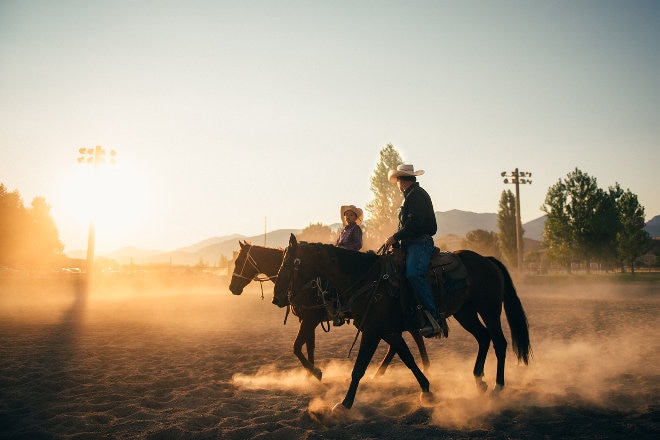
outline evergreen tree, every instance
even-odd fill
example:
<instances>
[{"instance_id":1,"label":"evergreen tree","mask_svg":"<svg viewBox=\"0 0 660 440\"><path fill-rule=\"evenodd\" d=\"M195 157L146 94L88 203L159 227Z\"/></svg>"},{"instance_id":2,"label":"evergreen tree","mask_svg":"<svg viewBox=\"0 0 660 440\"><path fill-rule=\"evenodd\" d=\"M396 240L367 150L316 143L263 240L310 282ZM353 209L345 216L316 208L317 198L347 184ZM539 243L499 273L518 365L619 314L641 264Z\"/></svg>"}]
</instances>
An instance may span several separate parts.
<instances>
[{"instance_id":1,"label":"evergreen tree","mask_svg":"<svg viewBox=\"0 0 660 440\"><path fill-rule=\"evenodd\" d=\"M20 251L22 240L25 235L24 228L26 221L26 214L22 199L18 191L9 192L5 186L0 183L0 244L0 265L14 266L19 264L17 255Z\"/></svg>"},{"instance_id":2,"label":"evergreen tree","mask_svg":"<svg viewBox=\"0 0 660 440\"><path fill-rule=\"evenodd\" d=\"M516 217L515 213L516 209L516 202L515 197L512 191L507 190L502 192L499 204L499 209L497 217L498 239L499 249L507 264L516 267L518 263L517 258L517 244Z\"/></svg>"},{"instance_id":3,"label":"evergreen tree","mask_svg":"<svg viewBox=\"0 0 660 440\"><path fill-rule=\"evenodd\" d=\"M387 144L380 152L380 159L370 180L370 188L375 197L365 206L369 214L368 220L363 225L365 236L365 249L370 248L374 249L379 247L386 238L397 230L398 224L398 213L403 201L403 195L396 185L392 184L388 179L388 173L390 169L395 169L404 162L392 144Z\"/></svg>"},{"instance_id":4,"label":"evergreen tree","mask_svg":"<svg viewBox=\"0 0 660 440\"><path fill-rule=\"evenodd\" d=\"M59 238L59 234L55 223L50 214L51 207L43 197L35 197L32 202L31 208L27 210L29 222L26 226L27 232L23 248L25 253L23 260L33 267L47 267L52 265L53 261L63 254L64 247Z\"/></svg>"},{"instance_id":5,"label":"evergreen tree","mask_svg":"<svg viewBox=\"0 0 660 440\"><path fill-rule=\"evenodd\" d=\"M62 257L63 247L55 223L50 215L50 207L42 197L34 198L30 209L26 208L18 191L9 192L4 185L0 183L0 244L0 265L29 268L47 268L52 266L56 261Z\"/></svg>"}]
</instances>

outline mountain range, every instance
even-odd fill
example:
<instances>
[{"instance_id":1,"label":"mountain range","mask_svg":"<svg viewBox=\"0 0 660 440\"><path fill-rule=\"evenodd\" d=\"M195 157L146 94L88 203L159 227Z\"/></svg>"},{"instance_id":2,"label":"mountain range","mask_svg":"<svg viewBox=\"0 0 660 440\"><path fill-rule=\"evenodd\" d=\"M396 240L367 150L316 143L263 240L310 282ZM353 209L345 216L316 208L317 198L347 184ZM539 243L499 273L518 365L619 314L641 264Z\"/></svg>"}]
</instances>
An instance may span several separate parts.
<instances>
[{"instance_id":1,"label":"mountain range","mask_svg":"<svg viewBox=\"0 0 660 440\"><path fill-rule=\"evenodd\" d=\"M151 264L166 263L180 265L194 265L202 261L212 265L217 264L221 254L230 259L233 258L233 253L239 249L239 240L245 240L254 244L276 247L286 247L291 233L295 235L300 233L301 229L281 229L269 232L265 235L247 236L236 234L209 238L189 246L176 249L172 251L152 250L139 249L134 247L127 247L99 256L113 260L120 264ZM468 232L478 229L497 232L497 213L478 213L456 210L452 210L444 212L435 212L438 225L437 239L449 235L464 237ZM546 217L544 216L523 224L524 238L540 241ZM660 216L655 216L646 224L645 228L653 238L660 236ZM86 251L82 250L68 253L71 258L85 258ZM342 226L338 223L329 226L334 230Z\"/></svg>"}]
</instances>

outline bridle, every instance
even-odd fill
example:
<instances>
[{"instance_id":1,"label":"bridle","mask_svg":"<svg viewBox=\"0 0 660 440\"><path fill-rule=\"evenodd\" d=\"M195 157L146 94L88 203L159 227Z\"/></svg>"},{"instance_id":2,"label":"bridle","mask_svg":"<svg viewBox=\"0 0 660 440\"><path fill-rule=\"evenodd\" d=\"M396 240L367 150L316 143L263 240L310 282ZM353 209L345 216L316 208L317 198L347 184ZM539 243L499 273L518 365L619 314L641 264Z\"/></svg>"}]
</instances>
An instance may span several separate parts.
<instances>
[{"instance_id":1,"label":"bridle","mask_svg":"<svg viewBox=\"0 0 660 440\"><path fill-rule=\"evenodd\" d=\"M325 295L326 291L322 288L321 279L318 277L305 284L302 288L303 290L307 288L313 288L317 289L317 293L322 300L322 304L311 306L300 304L295 304L294 299L294 285L300 266L301 261L300 258L296 257L293 263L293 269L288 283L286 292L287 304L287 308L284 320L284 325L286 325L287 319L290 312L293 309L313 309L327 308L325 302ZM330 330L329 323L326 331L326 329L321 321L321 325L324 331L328 332ZM295 310L294 310L294 314L296 314Z\"/></svg>"},{"instance_id":2,"label":"bridle","mask_svg":"<svg viewBox=\"0 0 660 440\"><path fill-rule=\"evenodd\" d=\"M239 274L234 271L233 276L246 280L250 281L257 281L260 283L262 296L261 294L262 301L264 298L263 287L263 283L267 281L271 281L277 278L277 275L263 277L259 277L259 273L264 273L260 270L256 261L251 255L251 251L254 246L250 244L244 261ZM248 263L256 271L254 277L246 277L243 273Z\"/></svg>"}]
</instances>

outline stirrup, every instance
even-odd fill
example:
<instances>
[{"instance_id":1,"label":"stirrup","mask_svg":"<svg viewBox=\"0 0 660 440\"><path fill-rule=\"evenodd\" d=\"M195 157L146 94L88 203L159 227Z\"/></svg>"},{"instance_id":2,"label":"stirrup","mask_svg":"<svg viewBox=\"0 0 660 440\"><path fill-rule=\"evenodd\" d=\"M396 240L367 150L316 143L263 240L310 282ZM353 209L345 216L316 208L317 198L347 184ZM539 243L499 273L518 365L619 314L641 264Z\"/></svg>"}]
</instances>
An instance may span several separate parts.
<instances>
[{"instance_id":1,"label":"stirrup","mask_svg":"<svg viewBox=\"0 0 660 440\"><path fill-rule=\"evenodd\" d=\"M432 337L440 335L442 331L441 327L438 323L433 317L428 310L424 309L424 313L427 319L431 326L430 328L427 326L421 329L420 330L420 334L425 337Z\"/></svg>"}]
</instances>

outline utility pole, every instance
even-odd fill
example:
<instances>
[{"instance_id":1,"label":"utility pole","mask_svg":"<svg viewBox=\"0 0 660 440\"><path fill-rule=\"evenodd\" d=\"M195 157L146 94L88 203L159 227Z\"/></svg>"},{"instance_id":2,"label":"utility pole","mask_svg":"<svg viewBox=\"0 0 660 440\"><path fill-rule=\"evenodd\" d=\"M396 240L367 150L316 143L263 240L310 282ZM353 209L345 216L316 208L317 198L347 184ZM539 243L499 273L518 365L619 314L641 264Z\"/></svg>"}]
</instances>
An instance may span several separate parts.
<instances>
[{"instance_id":1,"label":"utility pole","mask_svg":"<svg viewBox=\"0 0 660 440\"><path fill-rule=\"evenodd\" d=\"M531 172L520 172L517 168L508 175L506 171L501 172L501 177L506 177L502 182L506 184L510 183L515 185L515 203L516 231L517 253L517 266L519 271L523 271L523 248L522 227L520 213L520 201L519 184L532 184L531 178L532 174Z\"/></svg>"},{"instance_id":2,"label":"utility pole","mask_svg":"<svg viewBox=\"0 0 660 440\"><path fill-rule=\"evenodd\" d=\"M78 148L79 156L77 160L79 164L85 164L94 166L93 186L92 197L96 197L97 193L96 182L96 171L99 166L107 163L113 165L116 163L115 158L116 154L115 150L110 150L109 154L101 146L97 146L94 148ZM87 273L88 277L92 275L94 260L95 236L95 228L93 215L94 213L91 214L88 234L87 257ZM110 157L106 160L106 156ZM92 202L92 206L96 205Z\"/></svg>"}]
</instances>

